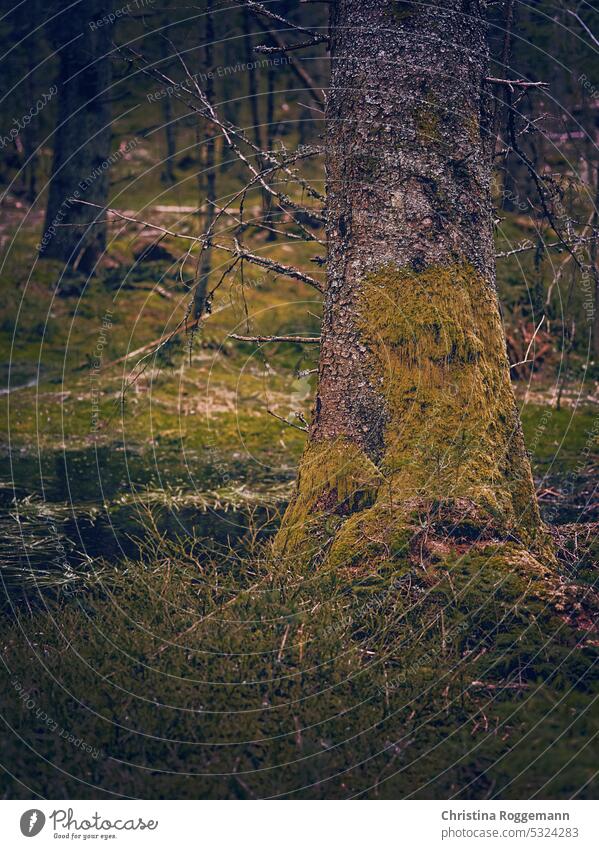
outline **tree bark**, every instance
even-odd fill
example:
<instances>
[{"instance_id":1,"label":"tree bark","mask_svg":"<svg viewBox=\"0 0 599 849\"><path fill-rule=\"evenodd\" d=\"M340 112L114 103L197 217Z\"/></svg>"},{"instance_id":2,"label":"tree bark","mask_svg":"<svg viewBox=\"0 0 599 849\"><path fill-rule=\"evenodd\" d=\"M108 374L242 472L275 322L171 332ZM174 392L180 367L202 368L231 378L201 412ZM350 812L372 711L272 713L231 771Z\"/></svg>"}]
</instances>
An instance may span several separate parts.
<instances>
[{"instance_id":1,"label":"tree bark","mask_svg":"<svg viewBox=\"0 0 599 849\"><path fill-rule=\"evenodd\" d=\"M454 539L515 539L531 544L541 528L530 467L510 381L505 339L496 292L491 200L492 106L486 87L488 57L486 27L480 3L467 0L445 0L426 4L380 0L339 0L331 7L331 86L326 109L326 140L328 268L317 395L308 444L300 465L297 488L275 543L276 554L344 566L387 558L406 542L405 528L442 526Z\"/></svg>"},{"instance_id":2,"label":"tree bark","mask_svg":"<svg viewBox=\"0 0 599 849\"><path fill-rule=\"evenodd\" d=\"M60 59L57 125L54 136L54 153L44 231L40 245L40 255L61 260L74 269L90 272L103 252L106 240L106 225L90 223L104 217L97 209L77 203L78 199L102 206L108 201L111 132L110 123L109 87L111 80L111 26L105 23L112 6L110 0L88 0L90 2L77 4L56 18L51 27L50 36L59 53Z\"/></svg>"}]
</instances>

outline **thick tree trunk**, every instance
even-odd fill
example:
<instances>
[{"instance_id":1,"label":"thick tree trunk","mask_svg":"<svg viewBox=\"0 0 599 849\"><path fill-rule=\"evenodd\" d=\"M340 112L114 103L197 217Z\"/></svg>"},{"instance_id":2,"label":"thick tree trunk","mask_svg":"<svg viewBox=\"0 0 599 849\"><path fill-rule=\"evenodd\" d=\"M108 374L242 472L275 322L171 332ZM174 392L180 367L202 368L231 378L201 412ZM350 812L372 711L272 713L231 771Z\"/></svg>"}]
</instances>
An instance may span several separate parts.
<instances>
[{"instance_id":1,"label":"thick tree trunk","mask_svg":"<svg viewBox=\"0 0 599 849\"><path fill-rule=\"evenodd\" d=\"M512 390L496 290L490 190L491 164L490 102L486 92L487 58L486 27L478 1L453 0L423 4L382 0L337 0L331 12L332 74L327 109L328 284L325 299L318 391L308 445L301 462L296 493L286 514L274 548L280 556L318 557L335 566L347 565L392 555L394 549L406 544L406 527L442 526L456 539L519 539L531 543L541 526L531 473Z\"/></svg>"},{"instance_id":2,"label":"thick tree trunk","mask_svg":"<svg viewBox=\"0 0 599 849\"><path fill-rule=\"evenodd\" d=\"M110 0L91 0L78 4L58 16L52 26L51 37L59 52L60 60L57 127L54 136L54 155L44 231L40 245L40 255L64 261L70 267L90 272L105 248L106 224L88 225L103 216L98 209L75 202L80 200L103 206L108 200L111 132L110 127L111 110L108 98L111 75L110 57L112 28L105 20L112 7Z\"/></svg>"}]
</instances>

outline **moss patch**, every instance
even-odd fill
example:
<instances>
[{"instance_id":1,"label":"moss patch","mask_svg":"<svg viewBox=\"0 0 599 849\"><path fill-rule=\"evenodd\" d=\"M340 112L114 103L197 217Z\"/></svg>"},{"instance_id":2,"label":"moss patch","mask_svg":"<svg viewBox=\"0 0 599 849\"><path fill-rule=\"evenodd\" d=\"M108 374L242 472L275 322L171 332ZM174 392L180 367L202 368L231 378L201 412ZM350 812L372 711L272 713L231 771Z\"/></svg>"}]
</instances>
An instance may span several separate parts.
<instances>
[{"instance_id":1,"label":"moss patch","mask_svg":"<svg viewBox=\"0 0 599 849\"><path fill-rule=\"evenodd\" d=\"M371 352L373 368L386 402L389 421L385 438L387 449L381 466L386 478L391 480L391 492L384 496L401 502L423 497L440 501L466 499L486 510L495 523L505 528L518 526L522 532L533 530L538 521L531 476L509 378L503 333L495 294L483 276L467 265L429 268L419 273L387 266L365 280L361 298L360 323Z\"/></svg>"},{"instance_id":2,"label":"moss patch","mask_svg":"<svg viewBox=\"0 0 599 849\"><path fill-rule=\"evenodd\" d=\"M531 473L509 377L503 332L495 291L471 265L458 264L445 267L433 266L421 272L389 265L366 277L360 288L357 321L360 338L369 354L373 387L382 397L387 422L384 437L385 450L377 469L363 452L343 442L309 446L301 466L297 495L284 520L281 538L287 551L309 535L314 517L327 512L340 518L328 528L331 538L329 564L346 566L392 556L392 539L406 527L435 526L437 537L503 539L512 534L527 544L544 541ZM367 497L355 498L366 490ZM370 483L364 487L365 473Z\"/></svg>"},{"instance_id":3,"label":"moss patch","mask_svg":"<svg viewBox=\"0 0 599 849\"><path fill-rule=\"evenodd\" d=\"M277 537L274 554L287 560L312 555L325 544L331 533L340 523L343 517L366 507L373 502L382 479L380 471L359 447L344 438L333 441L313 442L306 448L299 467L296 494L285 515L282 528Z\"/></svg>"}]
</instances>

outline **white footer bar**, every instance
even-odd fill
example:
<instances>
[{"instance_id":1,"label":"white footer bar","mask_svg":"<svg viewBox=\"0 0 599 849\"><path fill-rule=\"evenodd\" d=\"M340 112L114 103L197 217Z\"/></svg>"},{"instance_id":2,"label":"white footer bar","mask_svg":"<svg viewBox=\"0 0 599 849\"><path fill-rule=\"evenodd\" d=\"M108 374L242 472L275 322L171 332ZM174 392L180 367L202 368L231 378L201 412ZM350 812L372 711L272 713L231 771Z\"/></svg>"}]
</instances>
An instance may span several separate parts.
<instances>
[{"instance_id":1,"label":"white footer bar","mask_svg":"<svg viewBox=\"0 0 599 849\"><path fill-rule=\"evenodd\" d=\"M193 847L259 849L317 849L321 847L348 849L421 847L502 846L506 849L525 847L576 847L580 849L599 846L599 803L592 801L501 801L486 802L404 801L274 801L270 802L184 801L20 801L0 801L0 832L3 846L58 846L73 843L89 845Z\"/></svg>"}]
</instances>

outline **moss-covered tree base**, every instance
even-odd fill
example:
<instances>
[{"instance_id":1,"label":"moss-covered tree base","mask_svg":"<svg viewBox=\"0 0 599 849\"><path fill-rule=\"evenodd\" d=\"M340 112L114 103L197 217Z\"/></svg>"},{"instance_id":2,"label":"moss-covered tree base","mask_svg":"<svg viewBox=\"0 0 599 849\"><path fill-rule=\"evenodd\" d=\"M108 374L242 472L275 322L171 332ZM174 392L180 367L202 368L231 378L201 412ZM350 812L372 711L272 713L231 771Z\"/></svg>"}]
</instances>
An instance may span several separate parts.
<instances>
[{"instance_id":1,"label":"moss-covered tree base","mask_svg":"<svg viewBox=\"0 0 599 849\"><path fill-rule=\"evenodd\" d=\"M371 426L352 432L341 417L334 422L339 435L329 439L318 418L300 466L296 493L284 519L274 550L278 558L306 566L328 564L333 567L367 569L419 545L458 550L463 545L476 547L489 542L519 544L523 552L530 550L551 561L550 546L538 512L533 481L511 385L496 294L485 278L470 265L431 266L420 272L387 264L362 280L356 304L356 322L363 358L368 364L368 393L377 397L377 417Z\"/></svg>"}]
</instances>

